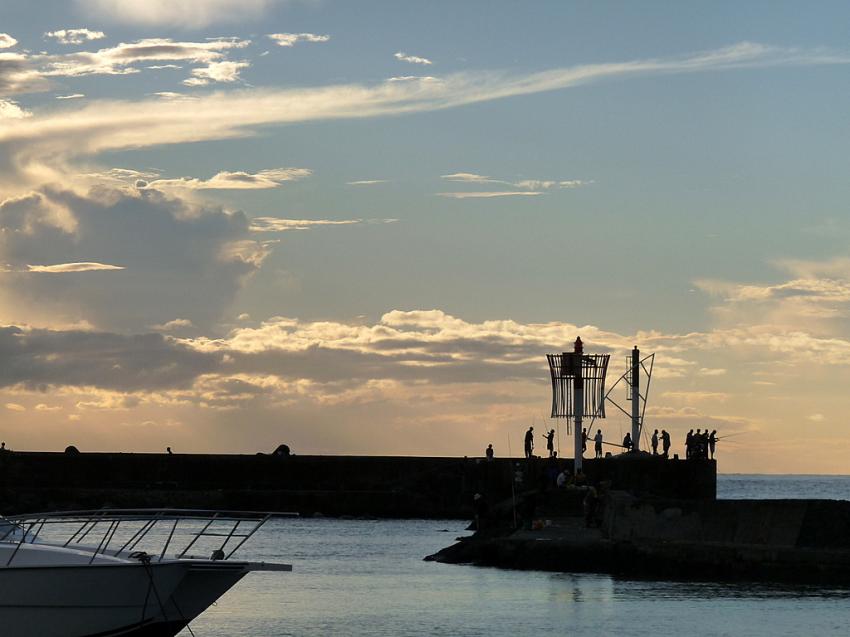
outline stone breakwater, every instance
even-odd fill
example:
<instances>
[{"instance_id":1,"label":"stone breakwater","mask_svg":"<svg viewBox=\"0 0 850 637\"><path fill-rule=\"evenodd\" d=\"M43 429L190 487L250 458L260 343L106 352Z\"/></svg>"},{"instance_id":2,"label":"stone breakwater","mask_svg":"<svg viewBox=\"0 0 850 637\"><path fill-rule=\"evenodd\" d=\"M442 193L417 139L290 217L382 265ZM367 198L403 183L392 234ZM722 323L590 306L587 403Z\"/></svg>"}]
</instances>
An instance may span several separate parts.
<instances>
[{"instance_id":1,"label":"stone breakwater","mask_svg":"<svg viewBox=\"0 0 850 637\"><path fill-rule=\"evenodd\" d=\"M308 515L470 519L473 515L473 496L478 492L492 505L510 498L517 465L523 473L522 489L546 489L554 467L572 469L572 462L499 458L490 462L477 458L379 456L293 456L221 454L178 454L0 452L0 512L8 514L41 511L117 507L156 507L292 511ZM609 483L616 488L639 494L649 493L676 498L714 499L716 484L714 462L689 462L648 457L618 458L584 461L588 481Z\"/></svg>"},{"instance_id":2,"label":"stone breakwater","mask_svg":"<svg viewBox=\"0 0 850 637\"><path fill-rule=\"evenodd\" d=\"M587 528L579 511L561 508L561 516L551 519L549 525L537 530L497 528L483 531L428 558L446 563L464 563L522 569L607 573L621 576L684 579L770 581L838 585L850 585L850 502L822 500L764 500L686 501L640 498L612 491L603 499L599 527Z\"/></svg>"}]
</instances>

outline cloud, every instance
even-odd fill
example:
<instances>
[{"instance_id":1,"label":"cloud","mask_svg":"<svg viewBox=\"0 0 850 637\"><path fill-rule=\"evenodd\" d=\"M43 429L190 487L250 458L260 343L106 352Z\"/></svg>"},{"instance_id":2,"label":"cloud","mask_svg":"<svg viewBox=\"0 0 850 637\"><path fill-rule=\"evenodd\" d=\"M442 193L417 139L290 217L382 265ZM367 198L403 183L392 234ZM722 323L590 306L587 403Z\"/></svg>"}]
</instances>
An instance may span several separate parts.
<instances>
[{"instance_id":1,"label":"cloud","mask_svg":"<svg viewBox=\"0 0 850 637\"><path fill-rule=\"evenodd\" d=\"M79 262L75 263L66 263L50 265L26 265L26 271L37 273L47 273L56 274L86 272L99 271L107 271L124 270L124 267L94 262Z\"/></svg>"},{"instance_id":2,"label":"cloud","mask_svg":"<svg viewBox=\"0 0 850 637\"><path fill-rule=\"evenodd\" d=\"M376 185L381 184L388 183L388 180L379 179L377 180L360 180L356 181L346 182L347 185L358 186Z\"/></svg>"},{"instance_id":3,"label":"cloud","mask_svg":"<svg viewBox=\"0 0 850 637\"><path fill-rule=\"evenodd\" d=\"M250 134L254 127L275 123L282 124L333 119L370 117L438 110L508 97L563 89L597 81L646 75L686 73L765 67L850 63L850 55L819 50L787 49L746 43L684 57L575 66L519 75L495 72L474 72L454 74L432 82L385 82L374 86L352 84L300 89L256 89L216 93L195 98L191 103L170 100L92 101L82 108L41 114L12 126L0 120L0 149L13 154L18 165L34 160L90 154L108 150L236 137ZM220 57L222 48L243 47L243 40L220 40L184 47L175 42L159 47L147 40L141 52L123 49L122 66L115 66L114 54L106 61L90 61L79 70L106 68L124 72L123 61L143 55L175 60L176 55ZM8 73L0 72L0 87L11 81ZM12 71L13 79L19 83L24 80Z\"/></svg>"},{"instance_id":4,"label":"cloud","mask_svg":"<svg viewBox=\"0 0 850 637\"><path fill-rule=\"evenodd\" d=\"M424 65L431 65L434 63L432 61L426 58L407 54L403 52L399 51L394 54L394 57L400 61L401 61L413 64Z\"/></svg>"},{"instance_id":5,"label":"cloud","mask_svg":"<svg viewBox=\"0 0 850 637\"><path fill-rule=\"evenodd\" d=\"M219 62L211 62L205 67L193 69L191 73L193 76L183 81L183 84L189 86L203 86L213 82L234 82L239 80L241 70L249 67L250 63L246 61L221 61Z\"/></svg>"},{"instance_id":6,"label":"cloud","mask_svg":"<svg viewBox=\"0 0 850 637\"><path fill-rule=\"evenodd\" d=\"M218 38L200 42L183 42L165 38L148 38L101 49L96 51L81 51L60 54L0 53L0 92L10 93L46 90L50 88L50 79L56 77L76 77L90 75L125 75L139 72L137 64L158 61L183 61L205 65L208 76L227 76L235 71L229 66L213 66L218 62L222 62L226 52L247 47L250 41L233 38Z\"/></svg>"},{"instance_id":7,"label":"cloud","mask_svg":"<svg viewBox=\"0 0 850 637\"><path fill-rule=\"evenodd\" d=\"M44 37L53 39L62 44L81 44L85 42L104 38L106 34L101 31L95 31L84 28L76 29L63 29L45 33Z\"/></svg>"},{"instance_id":8,"label":"cloud","mask_svg":"<svg viewBox=\"0 0 850 637\"><path fill-rule=\"evenodd\" d=\"M322 42L326 42L330 40L330 35L321 35L310 33L276 33L266 36L274 41L281 47L292 47L299 42L311 42L315 43Z\"/></svg>"},{"instance_id":9,"label":"cloud","mask_svg":"<svg viewBox=\"0 0 850 637\"><path fill-rule=\"evenodd\" d=\"M524 196L536 196L544 194L539 191L470 191L468 192L445 192L437 193L438 196L457 199L478 198L494 198L501 197Z\"/></svg>"},{"instance_id":10,"label":"cloud","mask_svg":"<svg viewBox=\"0 0 850 637\"><path fill-rule=\"evenodd\" d=\"M81 93L73 93L75 94L61 95L57 95L55 98L58 100L64 100L77 99L85 97L85 95Z\"/></svg>"},{"instance_id":11,"label":"cloud","mask_svg":"<svg viewBox=\"0 0 850 637\"><path fill-rule=\"evenodd\" d=\"M461 172L441 176L442 179L454 182L473 184L488 184L505 185L520 189L532 191L541 191L554 188L571 189L594 183L593 181L581 180L576 179L568 180L550 180L528 179L513 181L501 179L497 179L475 173Z\"/></svg>"},{"instance_id":12,"label":"cloud","mask_svg":"<svg viewBox=\"0 0 850 637\"><path fill-rule=\"evenodd\" d=\"M348 220L303 220L287 219L272 217L256 217L251 220L250 230L253 232L263 233L268 232L283 232L297 230L306 230L314 227L323 226L350 225L364 222L358 219Z\"/></svg>"},{"instance_id":13,"label":"cloud","mask_svg":"<svg viewBox=\"0 0 850 637\"><path fill-rule=\"evenodd\" d=\"M252 239L246 215L207 204L198 204L152 190L133 191L99 187L84 195L48 187L0 202L0 261L13 270L0 276L0 300L6 308L15 308L17 319L43 325L84 321L91 325L119 329L142 329L151 324L163 324L177 315L203 327L214 323L224 312L245 280L259 268L270 247ZM36 266L39 273L77 272L125 267L119 276L99 277L96 285L90 282L91 276L49 276L17 271L27 270L27 264L58 263L62 265ZM0 313L0 321L9 320Z\"/></svg>"},{"instance_id":14,"label":"cloud","mask_svg":"<svg viewBox=\"0 0 850 637\"><path fill-rule=\"evenodd\" d=\"M5 405L6 409L13 411L17 411L19 412L26 411L26 407L22 405L15 403L6 403Z\"/></svg>"},{"instance_id":15,"label":"cloud","mask_svg":"<svg viewBox=\"0 0 850 637\"><path fill-rule=\"evenodd\" d=\"M251 173L243 171L222 171L207 180L193 178L171 179L156 179L139 185L142 187L164 190L182 189L187 190L232 190L265 189L276 188L287 182L296 181L309 177L313 174L310 169L289 167L262 170L257 173Z\"/></svg>"},{"instance_id":16,"label":"cloud","mask_svg":"<svg viewBox=\"0 0 850 637\"><path fill-rule=\"evenodd\" d=\"M807 417L808 420L814 422L822 422L826 419L824 415L819 413L815 413Z\"/></svg>"},{"instance_id":17,"label":"cloud","mask_svg":"<svg viewBox=\"0 0 850 637\"><path fill-rule=\"evenodd\" d=\"M268 8L275 4L275 0L86 0L76 0L76 4L90 16L110 19L117 22L138 26L161 26L189 28L200 28L217 23L246 21L255 19L263 15Z\"/></svg>"},{"instance_id":18,"label":"cloud","mask_svg":"<svg viewBox=\"0 0 850 637\"><path fill-rule=\"evenodd\" d=\"M0 99L0 120L7 119L23 119L31 116L32 113L20 107L18 103L10 100Z\"/></svg>"},{"instance_id":19,"label":"cloud","mask_svg":"<svg viewBox=\"0 0 850 637\"><path fill-rule=\"evenodd\" d=\"M0 33L0 49L4 49L13 47L17 44L17 40L11 36L5 33Z\"/></svg>"},{"instance_id":20,"label":"cloud","mask_svg":"<svg viewBox=\"0 0 850 637\"><path fill-rule=\"evenodd\" d=\"M191 320L185 319L174 319L165 323L151 326L151 329L158 331L170 331L195 327Z\"/></svg>"}]
</instances>

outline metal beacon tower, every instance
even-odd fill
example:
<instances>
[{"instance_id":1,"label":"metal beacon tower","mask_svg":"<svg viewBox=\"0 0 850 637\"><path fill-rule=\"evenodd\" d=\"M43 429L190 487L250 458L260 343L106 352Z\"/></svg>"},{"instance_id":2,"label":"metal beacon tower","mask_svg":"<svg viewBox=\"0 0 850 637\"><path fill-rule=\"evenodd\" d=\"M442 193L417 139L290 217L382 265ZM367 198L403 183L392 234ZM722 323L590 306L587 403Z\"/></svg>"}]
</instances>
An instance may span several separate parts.
<instances>
[{"instance_id":1,"label":"metal beacon tower","mask_svg":"<svg viewBox=\"0 0 850 637\"><path fill-rule=\"evenodd\" d=\"M640 451L645 413L654 362L655 353L642 358L638 348L634 347L627 361L627 371L621 375L606 393L605 387L606 375L610 354L584 354L582 341L577 337L574 347L574 351L547 355L550 370L553 392L551 418L574 418L574 472L582 469L582 422L585 417L592 419L589 428L597 418L605 418L605 405L608 401L629 418L631 422L632 451ZM631 409L627 411L610 396L621 381L627 388L627 401L631 402ZM640 379L645 376L645 385ZM566 430L569 434L569 419ZM587 434L592 437L592 431Z\"/></svg>"},{"instance_id":2,"label":"metal beacon tower","mask_svg":"<svg viewBox=\"0 0 850 637\"><path fill-rule=\"evenodd\" d=\"M605 381L610 354L584 354L580 337L575 340L574 351L547 355L551 375L553 394L551 418L574 418L574 472L578 472L582 466L582 421L585 416L596 418L605 418Z\"/></svg>"}]
</instances>

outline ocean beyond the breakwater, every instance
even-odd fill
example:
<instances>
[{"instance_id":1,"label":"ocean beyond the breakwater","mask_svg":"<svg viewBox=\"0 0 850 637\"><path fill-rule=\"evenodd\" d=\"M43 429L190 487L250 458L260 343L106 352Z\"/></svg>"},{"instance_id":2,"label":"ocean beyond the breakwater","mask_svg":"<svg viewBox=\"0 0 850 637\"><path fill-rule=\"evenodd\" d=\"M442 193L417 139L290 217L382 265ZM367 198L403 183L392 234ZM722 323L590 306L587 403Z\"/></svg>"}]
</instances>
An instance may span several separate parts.
<instances>
[{"instance_id":1,"label":"ocean beyond the breakwater","mask_svg":"<svg viewBox=\"0 0 850 637\"><path fill-rule=\"evenodd\" d=\"M462 520L344 520L321 518L275 520L262 530L238 556L245 559L292 563L293 573L252 573L191 625L197 637L358 636L467 636L498 637L534 635L718 636L847 635L850 624L850 581L846 589L771 585L626 580L600 575L513 571L423 562L422 558L452 543L457 536L466 534ZM718 498L821 498L850 500L850 476L795 476L718 475Z\"/></svg>"}]
</instances>

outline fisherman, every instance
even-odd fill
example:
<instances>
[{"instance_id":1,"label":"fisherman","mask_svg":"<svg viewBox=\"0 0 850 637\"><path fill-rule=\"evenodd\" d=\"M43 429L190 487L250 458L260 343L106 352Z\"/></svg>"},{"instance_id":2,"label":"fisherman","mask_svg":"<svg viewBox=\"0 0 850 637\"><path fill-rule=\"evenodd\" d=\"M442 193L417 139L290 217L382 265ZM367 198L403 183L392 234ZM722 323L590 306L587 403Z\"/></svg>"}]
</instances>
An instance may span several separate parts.
<instances>
[{"instance_id":1,"label":"fisherman","mask_svg":"<svg viewBox=\"0 0 850 637\"><path fill-rule=\"evenodd\" d=\"M582 430L582 453L583 455L586 451L587 447L587 441L588 437L587 430L588 429L584 428Z\"/></svg>"},{"instance_id":2,"label":"fisherman","mask_svg":"<svg viewBox=\"0 0 850 637\"><path fill-rule=\"evenodd\" d=\"M554 454L554 442L555 430L551 429L548 433L543 436L546 440L546 446L548 453L548 457L552 458Z\"/></svg>"},{"instance_id":3,"label":"fisherman","mask_svg":"<svg viewBox=\"0 0 850 637\"><path fill-rule=\"evenodd\" d=\"M692 428L687 434L685 444L686 455L686 459L690 459L692 455L693 439L694 433Z\"/></svg>"},{"instance_id":4,"label":"fisherman","mask_svg":"<svg viewBox=\"0 0 850 637\"><path fill-rule=\"evenodd\" d=\"M632 441L631 436L629 432L627 432L623 439L622 445L624 452L628 452L632 451L633 444Z\"/></svg>"},{"instance_id":5,"label":"fisherman","mask_svg":"<svg viewBox=\"0 0 850 637\"><path fill-rule=\"evenodd\" d=\"M669 450L671 445L671 441L669 433L665 431L667 430L662 430L661 435L662 442L663 456L665 459L669 457Z\"/></svg>"},{"instance_id":6,"label":"fisherman","mask_svg":"<svg viewBox=\"0 0 850 637\"><path fill-rule=\"evenodd\" d=\"M717 438L717 433L714 429L709 436L708 441L708 446L710 453L711 459L714 459L715 450Z\"/></svg>"},{"instance_id":7,"label":"fisherman","mask_svg":"<svg viewBox=\"0 0 850 637\"><path fill-rule=\"evenodd\" d=\"M704 454L703 434L701 433L701 429L698 428L692 439L693 449L692 453L694 458L698 459L702 459Z\"/></svg>"},{"instance_id":8,"label":"fisherman","mask_svg":"<svg viewBox=\"0 0 850 637\"><path fill-rule=\"evenodd\" d=\"M595 446L595 458L603 458L602 444L603 446L603 436L601 430L602 429L598 429L596 435L594 436Z\"/></svg>"},{"instance_id":9,"label":"fisherman","mask_svg":"<svg viewBox=\"0 0 850 637\"><path fill-rule=\"evenodd\" d=\"M534 443L533 440L533 426L530 426L525 435L524 442L524 450L526 459L532 457Z\"/></svg>"},{"instance_id":10,"label":"fisherman","mask_svg":"<svg viewBox=\"0 0 850 637\"><path fill-rule=\"evenodd\" d=\"M486 459L491 462L494 458L494 451L492 443L490 443L486 449L485 451Z\"/></svg>"},{"instance_id":11,"label":"fisherman","mask_svg":"<svg viewBox=\"0 0 850 637\"><path fill-rule=\"evenodd\" d=\"M654 456L658 455L659 430L655 429L651 439L652 455Z\"/></svg>"}]
</instances>

